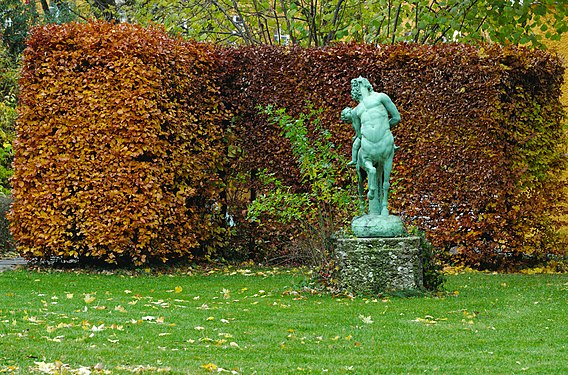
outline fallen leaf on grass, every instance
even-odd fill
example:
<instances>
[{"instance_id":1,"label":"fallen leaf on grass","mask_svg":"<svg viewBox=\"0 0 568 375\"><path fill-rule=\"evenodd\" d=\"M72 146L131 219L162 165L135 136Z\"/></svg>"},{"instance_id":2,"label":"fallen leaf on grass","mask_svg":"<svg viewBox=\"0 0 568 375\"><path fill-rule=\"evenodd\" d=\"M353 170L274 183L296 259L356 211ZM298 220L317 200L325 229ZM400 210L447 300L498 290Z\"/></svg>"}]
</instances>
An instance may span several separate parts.
<instances>
[{"instance_id":1,"label":"fallen leaf on grass","mask_svg":"<svg viewBox=\"0 0 568 375\"><path fill-rule=\"evenodd\" d=\"M114 310L117 311L118 311L122 313L127 313L127 310L123 307L121 305L117 305L119 306L116 306Z\"/></svg>"},{"instance_id":2,"label":"fallen leaf on grass","mask_svg":"<svg viewBox=\"0 0 568 375\"><path fill-rule=\"evenodd\" d=\"M34 372L38 372L48 374L64 374L81 375L104 374L111 374L111 372L107 370L104 370L103 366L99 364L93 367L87 367L81 366L77 368L72 368L70 365L62 363L61 361L56 361L52 363L40 362L34 362L35 367L29 367L30 371Z\"/></svg>"},{"instance_id":3,"label":"fallen leaf on grass","mask_svg":"<svg viewBox=\"0 0 568 375\"><path fill-rule=\"evenodd\" d=\"M209 364L205 364L201 365L201 368L205 369L205 370L210 372L214 372L218 370L218 366L212 363L207 363Z\"/></svg>"},{"instance_id":4,"label":"fallen leaf on grass","mask_svg":"<svg viewBox=\"0 0 568 375\"><path fill-rule=\"evenodd\" d=\"M53 338L48 337L46 336L42 336L42 338L44 338L49 341L54 342L58 342L58 343L62 342L62 340L66 337L64 336L57 336Z\"/></svg>"},{"instance_id":5,"label":"fallen leaf on grass","mask_svg":"<svg viewBox=\"0 0 568 375\"><path fill-rule=\"evenodd\" d=\"M19 367L11 365L12 366L1 366L0 369L0 373L13 373L18 371L19 369Z\"/></svg>"},{"instance_id":6,"label":"fallen leaf on grass","mask_svg":"<svg viewBox=\"0 0 568 375\"><path fill-rule=\"evenodd\" d=\"M45 321L37 319L37 317L33 316L30 317L26 316L25 315L24 320L25 320L32 324L38 325L39 324L43 324Z\"/></svg>"},{"instance_id":7,"label":"fallen leaf on grass","mask_svg":"<svg viewBox=\"0 0 568 375\"><path fill-rule=\"evenodd\" d=\"M371 324L375 322L373 321L371 316L368 316L366 317L362 315L359 315L359 319L360 319L366 324Z\"/></svg>"},{"instance_id":8,"label":"fallen leaf on grass","mask_svg":"<svg viewBox=\"0 0 568 375\"><path fill-rule=\"evenodd\" d=\"M103 324L99 325L100 326L93 325L90 330L93 332L97 332L102 331L105 329L105 325Z\"/></svg>"},{"instance_id":9,"label":"fallen leaf on grass","mask_svg":"<svg viewBox=\"0 0 568 375\"><path fill-rule=\"evenodd\" d=\"M73 327L73 324L70 324L60 323L56 326L52 326L48 325L47 324L46 329L48 333L52 333L59 329L65 328L69 328Z\"/></svg>"},{"instance_id":10,"label":"fallen leaf on grass","mask_svg":"<svg viewBox=\"0 0 568 375\"><path fill-rule=\"evenodd\" d=\"M427 315L423 318L417 318L414 320L412 321L429 325L433 325L438 323L440 321L446 321L449 319L445 318L435 318L429 315Z\"/></svg>"},{"instance_id":11,"label":"fallen leaf on grass","mask_svg":"<svg viewBox=\"0 0 568 375\"><path fill-rule=\"evenodd\" d=\"M227 370L216 365L212 363L207 363L209 364L204 364L200 366L202 368L206 370L207 371L211 372L226 373L230 373L234 375L238 375L239 373L238 371L234 370Z\"/></svg>"},{"instance_id":12,"label":"fallen leaf on grass","mask_svg":"<svg viewBox=\"0 0 568 375\"><path fill-rule=\"evenodd\" d=\"M130 366L125 365L121 366L117 366L116 369L136 374L145 373L167 373L171 372L171 368L169 367L164 367L146 366L142 365L134 366Z\"/></svg>"},{"instance_id":13,"label":"fallen leaf on grass","mask_svg":"<svg viewBox=\"0 0 568 375\"><path fill-rule=\"evenodd\" d=\"M95 297L90 294L86 294L84 298L84 302L87 304L89 304L93 302L94 300L95 302L96 297Z\"/></svg>"}]
</instances>

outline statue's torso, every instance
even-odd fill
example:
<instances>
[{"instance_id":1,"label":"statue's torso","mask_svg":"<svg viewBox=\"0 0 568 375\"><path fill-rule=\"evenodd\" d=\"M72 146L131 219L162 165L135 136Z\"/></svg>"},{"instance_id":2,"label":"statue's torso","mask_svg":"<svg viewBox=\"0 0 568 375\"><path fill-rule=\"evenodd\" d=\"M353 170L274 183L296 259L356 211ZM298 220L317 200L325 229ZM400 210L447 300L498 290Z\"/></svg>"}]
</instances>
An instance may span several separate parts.
<instances>
[{"instance_id":1,"label":"statue's torso","mask_svg":"<svg viewBox=\"0 0 568 375\"><path fill-rule=\"evenodd\" d=\"M373 93L361 101L354 110L357 116L359 117L361 125L361 134L363 142L377 143L385 141L389 142L392 137L390 129L388 113L381 101L381 94L377 93Z\"/></svg>"}]
</instances>

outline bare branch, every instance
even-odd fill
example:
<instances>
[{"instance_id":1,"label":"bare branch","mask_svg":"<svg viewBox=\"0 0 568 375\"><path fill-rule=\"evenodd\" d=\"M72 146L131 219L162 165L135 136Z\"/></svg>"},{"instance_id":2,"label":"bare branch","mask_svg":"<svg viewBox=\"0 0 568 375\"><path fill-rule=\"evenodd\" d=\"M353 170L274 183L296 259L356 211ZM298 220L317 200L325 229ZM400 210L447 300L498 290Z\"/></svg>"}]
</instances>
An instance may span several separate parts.
<instances>
[{"instance_id":1,"label":"bare branch","mask_svg":"<svg viewBox=\"0 0 568 375\"><path fill-rule=\"evenodd\" d=\"M344 0L338 0L334 10L334 15L332 21L332 28L329 32L324 41L324 44L328 44L329 42L335 38L335 33L336 35L339 25L339 16L341 9L342 11L342 6L344 2Z\"/></svg>"},{"instance_id":2,"label":"bare branch","mask_svg":"<svg viewBox=\"0 0 568 375\"><path fill-rule=\"evenodd\" d=\"M417 43L419 39L420 30L419 25L419 3L417 0L415 3L415 21L416 33L414 37L414 43Z\"/></svg>"},{"instance_id":3,"label":"bare branch","mask_svg":"<svg viewBox=\"0 0 568 375\"><path fill-rule=\"evenodd\" d=\"M286 5L286 0L281 0L281 4L284 16L287 26L288 35L290 35L293 44L297 43L295 37L291 31L292 30L291 21L288 15L288 11ZM277 31L280 32L280 31L281 30Z\"/></svg>"},{"instance_id":4,"label":"bare branch","mask_svg":"<svg viewBox=\"0 0 568 375\"><path fill-rule=\"evenodd\" d=\"M238 34L238 35L242 37L246 44L252 44L252 42L243 31L240 26L227 11L217 0L211 0L211 2L225 17L233 26Z\"/></svg>"},{"instance_id":5,"label":"bare branch","mask_svg":"<svg viewBox=\"0 0 568 375\"><path fill-rule=\"evenodd\" d=\"M392 37L392 42L390 43L394 44L396 35L396 31L397 29L399 16L402 5L402 3L400 3L397 9L397 10L394 23Z\"/></svg>"}]
</instances>

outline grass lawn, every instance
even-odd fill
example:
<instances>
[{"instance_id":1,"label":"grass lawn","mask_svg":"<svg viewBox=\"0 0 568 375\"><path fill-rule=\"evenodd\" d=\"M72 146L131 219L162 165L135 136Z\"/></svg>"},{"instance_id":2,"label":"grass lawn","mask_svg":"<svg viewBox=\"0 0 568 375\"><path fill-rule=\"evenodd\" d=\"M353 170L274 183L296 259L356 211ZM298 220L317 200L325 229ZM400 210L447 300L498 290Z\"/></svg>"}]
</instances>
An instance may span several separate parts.
<instances>
[{"instance_id":1,"label":"grass lawn","mask_svg":"<svg viewBox=\"0 0 568 375\"><path fill-rule=\"evenodd\" d=\"M88 274L73 272L36 272L21 270L0 273L0 373L31 374L35 373L120 374L141 373L204 374L210 371L245 374L424 374L568 374L568 275L498 275L474 273L449 276L444 297L380 298L342 298L298 292L306 277L297 270L264 270L226 269L207 274L167 275Z\"/></svg>"}]
</instances>

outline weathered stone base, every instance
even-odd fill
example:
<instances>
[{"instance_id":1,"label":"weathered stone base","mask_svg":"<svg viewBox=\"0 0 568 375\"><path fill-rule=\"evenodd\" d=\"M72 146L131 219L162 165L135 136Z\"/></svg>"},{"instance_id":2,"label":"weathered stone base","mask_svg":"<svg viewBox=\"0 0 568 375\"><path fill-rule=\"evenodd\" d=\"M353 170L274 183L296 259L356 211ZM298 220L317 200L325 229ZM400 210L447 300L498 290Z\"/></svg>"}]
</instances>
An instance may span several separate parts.
<instances>
[{"instance_id":1,"label":"weathered stone base","mask_svg":"<svg viewBox=\"0 0 568 375\"><path fill-rule=\"evenodd\" d=\"M423 288L423 275L421 258L420 237L397 237L395 238L344 238L335 240L335 257L338 263L339 271L339 282L341 287L357 293L374 294L385 292L412 290L417 290Z\"/></svg>"}]
</instances>

